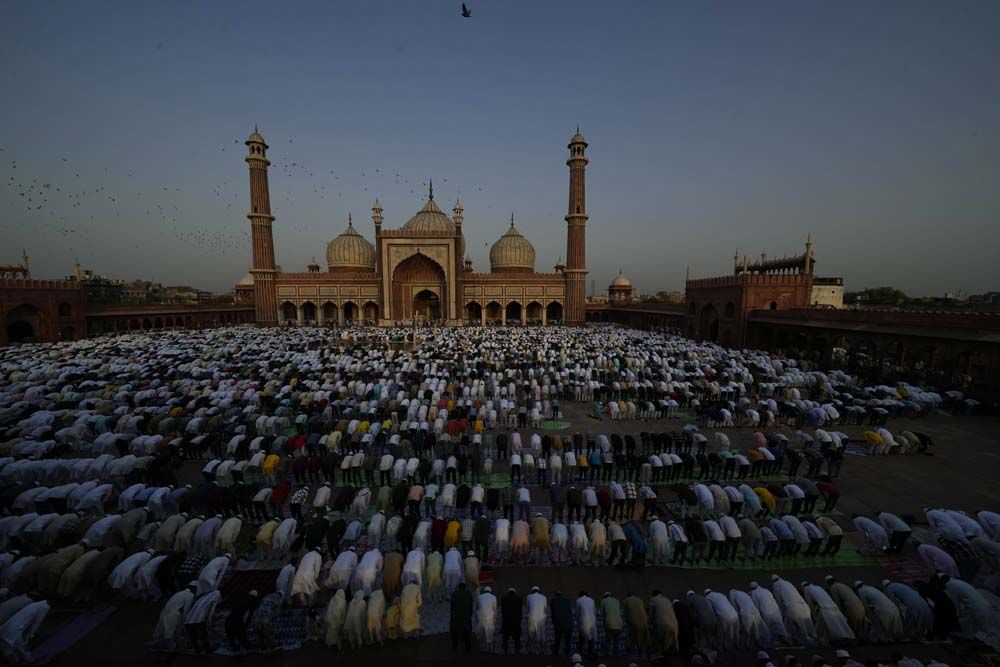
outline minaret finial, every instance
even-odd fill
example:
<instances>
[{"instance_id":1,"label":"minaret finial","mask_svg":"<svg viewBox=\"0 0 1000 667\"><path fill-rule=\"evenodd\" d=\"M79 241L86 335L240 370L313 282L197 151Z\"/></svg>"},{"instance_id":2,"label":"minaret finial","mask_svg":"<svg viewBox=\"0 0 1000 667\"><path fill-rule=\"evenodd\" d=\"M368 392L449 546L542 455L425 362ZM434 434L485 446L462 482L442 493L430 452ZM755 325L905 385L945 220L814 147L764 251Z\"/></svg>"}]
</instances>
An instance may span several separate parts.
<instances>
[{"instance_id":1,"label":"minaret finial","mask_svg":"<svg viewBox=\"0 0 1000 667\"><path fill-rule=\"evenodd\" d=\"M511 226L513 229L514 225L514 214L512 211L511 216Z\"/></svg>"},{"instance_id":2,"label":"minaret finial","mask_svg":"<svg viewBox=\"0 0 1000 667\"><path fill-rule=\"evenodd\" d=\"M258 133L258 127L257 123L255 123L254 132L257 133Z\"/></svg>"},{"instance_id":3,"label":"minaret finial","mask_svg":"<svg viewBox=\"0 0 1000 667\"><path fill-rule=\"evenodd\" d=\"M349 227L352 227L352 215L349 211Z\"/></svg>"},{"instance_id":4,"label":"minaret finial","mask_svg":"<svg viewBox=\"0 0 1000 667\"><path fill-rule=\"evenodd\" d=\"M576 128L576 133L579 134L580 132L580 128L579 123L577 123Z\"/></svg>"},{"instance_id":5,"label":"minaret finial","mask_svg":"<svg viewBox=\"0 0 1000 667\"><path fill-rule=\"evenodd\" d=\"M433 200L434 195L433 194L433 184L432 179L429 179L429 200Z\"/></svg>"}]
</instances>

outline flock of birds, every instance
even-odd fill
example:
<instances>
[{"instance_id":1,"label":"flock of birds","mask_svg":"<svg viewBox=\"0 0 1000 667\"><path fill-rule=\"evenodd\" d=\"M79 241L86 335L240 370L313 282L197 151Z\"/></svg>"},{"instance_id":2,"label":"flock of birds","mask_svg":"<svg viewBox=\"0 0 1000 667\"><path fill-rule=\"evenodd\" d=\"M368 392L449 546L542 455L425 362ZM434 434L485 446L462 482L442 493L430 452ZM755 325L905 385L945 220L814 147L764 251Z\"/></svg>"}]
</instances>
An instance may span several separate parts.
<instances>
[{"instance_id":1,"label":"flock of birds","mask_svg":"<svg viewBox=\"0 0 1000 667\"><path fill-rule=\"evenodd\" d=\"M0 193L0 205L6 213L0 220L0 229L31 229L35 238L44 243L54 242L67 247L76 256L88 257L95 246L106 244L142 251L157 248L214 257L232 255L245 263L250 254L250 230L245 217L249 203L241 139L233 140L237 147L221 146L215 148L239 163L220 165L234 178L192 186L149 186L149 175L121 165L96 167L70 156L56 156L47 162L44 175L33 174L5 148L0 147L0 172L7 185ZM428 182L384 167L366 167L354 172L315 167L296 157L271 150L272 212L280 221L280 230L328 240L341 231L340 225L325 218L294 214L297 203L312 200L332 202L364 192L373 200L391 191L405 191L414 198L413 212L420 206L417 202L427 192ZM484 186L474 185L476 192L484 192Z\"/></svg>"}]
</instances>

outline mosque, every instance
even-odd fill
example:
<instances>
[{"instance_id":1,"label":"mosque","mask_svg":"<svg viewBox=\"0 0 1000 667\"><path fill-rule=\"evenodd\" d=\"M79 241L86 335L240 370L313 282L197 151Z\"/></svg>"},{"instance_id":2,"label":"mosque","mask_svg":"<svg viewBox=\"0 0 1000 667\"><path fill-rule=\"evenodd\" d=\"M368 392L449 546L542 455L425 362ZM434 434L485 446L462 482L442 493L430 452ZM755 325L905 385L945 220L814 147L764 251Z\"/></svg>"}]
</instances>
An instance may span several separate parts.
<instances>
[{"instance_id":1,"label":"mosque","mask_svg":"<svg viewBox=\"0 0 1000 667\"><path fill-rule=\"evenodd\" d=\"M399 228L383 228L383 211L377 199L371 209L374 244L348 219L347 229L327 244L325 272L314 260L304 272L285 272L276 264L268 183L267 143L255 129L246 142L250 181L252 269L235 288L237 302L254 305L256 323L262 326L321 324L360 322L388 326L401 322L430 321L448 325L506 323L582 325L585 321L586 229L585 171L587 142L578 129L568 144L569 183L566 264L559 260L551 273L537 273L535 247L516 229L512 215L511 224L491 247L489 273L476 271L467 255L463 232L464 209L457 199L449 217L434 199L432 183L423 207Z\"/></svg>"}]
</instances>

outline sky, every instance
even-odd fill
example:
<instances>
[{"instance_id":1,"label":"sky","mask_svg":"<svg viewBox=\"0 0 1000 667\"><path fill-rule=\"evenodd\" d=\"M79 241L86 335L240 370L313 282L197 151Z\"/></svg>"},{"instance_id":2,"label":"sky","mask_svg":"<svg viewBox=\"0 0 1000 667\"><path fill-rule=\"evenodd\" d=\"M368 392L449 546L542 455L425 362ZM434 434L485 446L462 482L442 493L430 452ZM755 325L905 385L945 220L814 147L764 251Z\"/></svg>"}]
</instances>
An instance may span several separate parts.
<instances>
[{"instance_id":1,"label":"sky","mask_svg":"<svg viewBox=\"0 0 1000 667\"><path fill-rule=\"evenodd\" d=\"M681 289L687 267L695 278L731 272L734 254L798 255L811 232L820 276L843 276L848 290L891 284L915 296L1000 289L1000 47L998 2L593 2L466 0L473 17L459 16L460 1L339 2L4 2L0 21L0 263L16 262L26 248L35 278L69 275L74 262L108 276L227 291L250 267L248 176L243 142L256 124L270 145L270 182L277 260L284 270L303 271L313 256L325 267L324 245L343 230L350 213L358 230L373 240L370 206L379 197L388 229L402 226L424 203L427 181L433 178L436 201L447 211L461 195L467 244L477 270L488 271L488 247L505 231L511 215L536 249L536 270L548 271L565 252L568 142L578 124L589 142L587 262L599 293L621 269L643 293Z\"/></svg>"}]
</instances>

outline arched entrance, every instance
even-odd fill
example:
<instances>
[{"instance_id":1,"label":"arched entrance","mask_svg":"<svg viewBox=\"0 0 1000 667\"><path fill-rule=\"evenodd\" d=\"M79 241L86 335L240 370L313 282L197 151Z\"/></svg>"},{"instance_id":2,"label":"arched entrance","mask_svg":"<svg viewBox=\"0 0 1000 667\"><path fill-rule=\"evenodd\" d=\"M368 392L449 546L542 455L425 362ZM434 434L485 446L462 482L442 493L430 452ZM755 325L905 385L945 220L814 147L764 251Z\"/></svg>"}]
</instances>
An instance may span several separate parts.
<instances>
[{"instance_id":1,"label":"arched entrance","mask_svg":"<svg viewBox=\"0 0 1000 667\"><path fill-rule=\"evenodd\" d=\"M482 307L478 302L469 302L466 307L466 320L473 324L480 324L482 321L482 316L483 312Z\"/></svg>"},{"instance_id":2,"label":"arched entrance","mask_svg":"<svg viewBox=\"0 0 1000 667\"><path fill-rule=\"evenodd\" d=\"M522 305L518 302L509 302L506 307L506 320L508 324L518 323L521 321L522 313Z\"/></svg>"},{"instance_id":3,"label":"arched entrance","mask_svg":"<svg viewBox=\"0 0 1000 667\"><path fill-rule=\"evenodd\" d=\"M326 302L323 306L322 310L324 322L329 323L337 323L337 306L331 302Z\"/></svg>"},{"instance_id":4,"label":"arched entrance","mask_svg":"<svg viewBox=\"0 0 1000 667\"><path fill-rule=\"evenodd\" d=\"M486 317L488 322L499 322L502 318L502 307L497 301L492 301L487 304L486 311Z\"/></svg>"},{"instance_id":5,"label":"arched entrance","mask_svg":"<svg viewBox=\"0 0 1000 667\"><path fill-rule=\"evenodd\" d=\"M393 319L408 320L415 318L427 318L430 312L433 316L429 319L447 319L449 315L446 306L449 301L446 285L446 274L440 264L426 255L418 252L397 265L393 272L391 290L390 314ZM436 309L431 312L428 308Z\"/></svg>"},{"instance_id":6,"label":"arched entrance","mask_svg":"<svg viewBox=\"0 0 1000 667\"><path fill-rule=\"evenodd\" d=\"M379 317L379 309L377 304L371 300L365 303L363 310L365 320L376 324Z\"/></svg>"},{"instance_id":7,"label":"arched entrance","mask_svg":"<svg viewBox=\"0 0 1000 667\"><path fill-rule=\"evenodd\" d=\"M7 313L4 321L8 343L29 342L37 340L41 337L42 314L40 310L32 305L25 304L15 308Z\"/></svg>"},{"instance_id":8,"label":"arched entrance","mask_svg":"<svg viewBox=\"0 0 1000 667\"><path fill-rule=\"evenodd\" d=\"M317 309L314 303L310 302L306 302L301 305L304 321L308 323L315 323L317 319Z\"/></svg>"},{"instance_id":9,"label":"arched entrance","mask_svg":"<svg viewBox=\"0 0 1000 667\"><path fill-rule=\"evenodd\" d=\"M718 341L719 337L719 318L717 309L712 304L708 304L701 309L699 331L702 340L708 340L714 342Z\"/></svg>"},{"instance_id":10,"label":"arched entrance","mask_svg":"<svg viewBox=\"0 0 1000 667\"><path fill-rule=\"evenodd\" d=\"M534 301L528 304L526 314L528 323L537 324L541 323L542 315L542 307L540 303Z\"/></svg>"},{"instance_id":11,"label":"arched entrance","mask_svg":"<svg viewBox=\"0 0 1000 667\"><path fill-rule=\"evenodd\" d=\"M344 317L346 322L355 322L358 318L358 306L353 302L346 302L343 306Z\"/></svg>"},{"instance_id":12,"label":"arched entrance","mask_svg":"<svg viewBox=\"0 0 1000 667\"><path fill-rule=\"evenodd\" d=\"M563 318L563 308L561 302L550 302L546 308L546 320L548 324L552 324L561 323Z\"/></svg>"},{"instance_id":13,"label":"arched entrance","mask_svg":"<svg viewBox=\"0 0 1000 667\"><path fill-rule=\"evenodd\" d=\"M440 300L437 294L428 289L424 289L417 293L414 297L411 310L411 317L415 319L429 321L441 319L441 305Z\"/></svg>"},{"instance_id":14,"label":"arched entrance","mask_svg":"<svg viewBox=\"0 0 1000 667\"><path fill-rule=\"evenodd\" d=\"M295 305L290 302L284 302L281 307L282 321L286 323L294 323L297 319L297 310Z\"/></svg>"}]
</instances>

